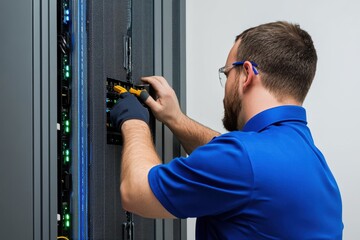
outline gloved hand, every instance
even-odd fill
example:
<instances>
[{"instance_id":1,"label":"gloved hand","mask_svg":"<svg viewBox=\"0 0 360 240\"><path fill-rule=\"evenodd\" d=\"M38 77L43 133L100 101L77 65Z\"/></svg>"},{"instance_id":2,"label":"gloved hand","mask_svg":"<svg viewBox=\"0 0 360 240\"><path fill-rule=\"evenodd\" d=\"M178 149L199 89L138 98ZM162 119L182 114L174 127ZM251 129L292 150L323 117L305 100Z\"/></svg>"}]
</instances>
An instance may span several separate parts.
<instances>
[{"instance_id":1,"label":"gloved hand","mask_svg":"<svg viewBox=\"0 0 360 240\"><path fill-rule=\"evenodd\" d=\"M126 92L121 94L120 93L120 97L110 112L110 118L112 125L116 128L120 130L122 125L126 120L135 119L141 120L147 123L148 125L149 121L149 114L148 109L143 106L138 100L135 96L128 92Z\"/></svg>"}]
</instances>

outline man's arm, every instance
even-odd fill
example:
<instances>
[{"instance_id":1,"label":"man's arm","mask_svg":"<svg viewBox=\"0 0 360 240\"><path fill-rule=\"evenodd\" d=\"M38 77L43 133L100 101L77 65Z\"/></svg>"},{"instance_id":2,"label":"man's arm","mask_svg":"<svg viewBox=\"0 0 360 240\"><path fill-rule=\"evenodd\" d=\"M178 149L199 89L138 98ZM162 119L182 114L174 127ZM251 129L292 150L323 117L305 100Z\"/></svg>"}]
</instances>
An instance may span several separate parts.
<instances>
[{"instance_id":1,"label":"man's arm","mask_svg":"<svg viewBox=\"0 0 360 240\"><path fill-rule=\"evenodd\" d=\"M187 153L190 154L194 149L207 143L214 137L221 134L204 126L188 117L181 111L176 94L163 77L156 76L142 78L143 81L149 83L154 89L158 98L155 100L150 96L145 102L150 108L156 118L167 126L179 140Z\"/></svg>"},{"instance_id":2,"label":"man's arm","mask_svg":"<svg viewBox=\"0 0 360 240\"><path fill-rule=\"evenodd\" d=\"M182 113L182 115L172 121L167 122L166 124L173 133L179 140L187 153L189 154L198 147L203 145L207 143L214 137L221 134L195 121Z\"/></svg>"},{"instance_id":3,"label":"man's arm","mask_svg":"<svg viewBox=\"0 0 360 240\"><path fill-rule=\"evenodd\" d=\"M118 127L122 134L123 139L123 143L121 167L121 180L120 187L122 203L124 209L135 213L144 217L159 218L168 218L173 217L161 204L154 195L149 185L148 178L148 174L151 168L161 163L153 145L150 130L148 125L149 119L149 111L139 102L135 96L127 92L120 94L116 104L110 112L110 118L113 126Z\"/></svg>"},{"instance_id":4,"label":"man's arm","mask_svg":"<svg viewBox=\"0 0 360 240\"><path fill-rule=\"evenodd\" d=\"M172 214L167 211L157 199L154 195L148 183L148 174L151 168L161 163L153 145L150 130L148 126L144 121L138 120L129 120L122 123L121 130L123 138L123 144L121 168L121 182L120 189L123 209L132 212L144 217L155 218L175 218Z\"/></svg>"}]
</instances>

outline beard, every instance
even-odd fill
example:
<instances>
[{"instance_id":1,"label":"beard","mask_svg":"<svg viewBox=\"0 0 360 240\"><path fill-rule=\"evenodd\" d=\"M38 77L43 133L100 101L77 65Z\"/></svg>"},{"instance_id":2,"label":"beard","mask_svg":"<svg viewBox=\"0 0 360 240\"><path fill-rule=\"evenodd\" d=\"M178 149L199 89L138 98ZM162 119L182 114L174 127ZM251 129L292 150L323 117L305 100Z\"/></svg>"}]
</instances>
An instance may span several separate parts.
<instances>
[{"instance_id":1,"label":"beard","mask_svg":"<svg viewBox=\"0 0 360 240\"><path fill-rule=\"evenodd\" d=\"M242 109L242 101L237 90L239 88L235 87L232 92L228 97L224 97L223 103L224 107L224 116L222 120L224 128L228 131L234 131L239 130L238 123L238 121L239 115Z\"/></svg>"}]
</instances>

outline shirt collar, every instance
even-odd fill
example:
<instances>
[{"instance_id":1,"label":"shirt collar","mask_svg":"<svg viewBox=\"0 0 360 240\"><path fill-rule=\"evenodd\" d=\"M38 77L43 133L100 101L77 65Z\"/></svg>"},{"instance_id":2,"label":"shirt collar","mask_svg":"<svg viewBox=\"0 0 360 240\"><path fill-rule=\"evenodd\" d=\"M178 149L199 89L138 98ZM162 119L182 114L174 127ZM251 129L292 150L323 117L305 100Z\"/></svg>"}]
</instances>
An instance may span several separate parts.
<instances>
[{"instance_id":1,"label":"shirt collar","mask_svg":"<svg viewBox=\"0 0 360 240\"><path fill-rule=\"evenodd\" d=\"M307 122L306 117L306 112L304 108L300 106L292 105L287 105L285 106L281 106L268 109L257 114L250 119L245 125L241 131L247 132L254 131L259 132L267 127L276 123L287 121L298 121L303 122L306 126Z\"/></svg>"}]
</instances>

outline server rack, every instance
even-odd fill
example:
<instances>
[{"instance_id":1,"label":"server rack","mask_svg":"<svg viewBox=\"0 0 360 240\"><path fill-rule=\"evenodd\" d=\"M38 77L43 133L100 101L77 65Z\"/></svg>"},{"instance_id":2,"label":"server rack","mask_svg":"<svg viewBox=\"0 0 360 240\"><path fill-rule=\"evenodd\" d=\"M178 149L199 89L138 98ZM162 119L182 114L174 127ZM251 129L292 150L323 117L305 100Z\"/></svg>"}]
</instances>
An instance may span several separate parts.
<instances>
[{"instance_id":1,"label":"server rack","mask_svg":"<svg viewBox=\"0 0 360 240\"><path fill-rule=\"evenodd\" d=\"M107 121L106 114L107 84L110 78L129 82L136 85L141 84L140 77L150 75L164 75L176 89L183 106L185 102L184 67L184 38L180 23L184 16L180 14L179 8L184 11L184 2L176 1L152 1L140 0L118 1L107 1L101 2L94 0L88 2L88 54L87 58L89 62L88 68L89 102L89 122L92 123L89 130L89 135L91 162L92 167L89 171L89 185L91 190L89 194L90 236L96 238L110 239L120 235L129 236L124 229L127 223L126 215L120 206L119 183L120 157L121 145L109 144L109 133L113 136L114 132L104 132ZM186 224L185 220L161 220L145 219L134 215L134 233L129 235L137 239L186 239ZM158 122L154 122L152 128L158 153L165 160L170 160L175 155L181 155L180 146L168 129ZM103 218L104 211L107 218Z\"/></svg>"},{"instance_id":2,"label":"server rack","mask_svg":"<svg viewBox=\"0 0 360 240\"><path fill-rule=\"evenodd\" d=\"M0 61L1 65L0 78L1 133L0 204L0 231L3 239L55 239L61 235L65 239L127 239L128 235L123 233L123 225L127 219L120 205L119 186L120 159L121 145L107 144L106 111L106 80L110 78L128 80L129 69L124 66L125 53L131 43L132 80L137 83L142 75L164 75L171 83L180 98L181 105L185 107L185 36L184 1L147 0L112 0L106 1L84 0L48 0L19 1L3 0L0 12L2 39ZM179 220L144 219L134 215L134 229L132 235L134 239L186 239L186 221ZM180 145L162 124L154 121L152 127L156 148L164 162L181 153ZM129 19L132 27L129 32Z\"/></svg>"},{"instance_id":3,"label":"server rack","mask_svg":"<svg viewBox=\"0 0 360 240\"><path fill-rule=\"evenodd\" d=\"M0 209L1 213L0 224L1 239L55 239L57 232L57 123L56 115L57 101L57 54L56 1L52 0L48 1L35 0L31 1L23 0L15 1L5 0L0 3L0 29L2 36L0 47L1 54L0 59L1 68L0 75L0 107L1 111L0 142L1 162L0 171Z\"/></svg>"}]
</instances>

